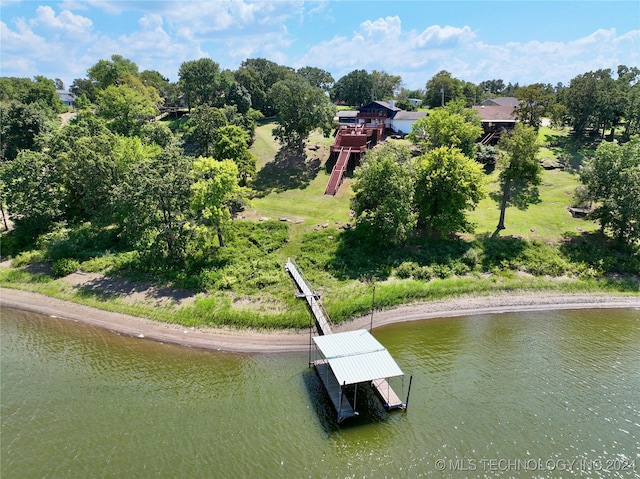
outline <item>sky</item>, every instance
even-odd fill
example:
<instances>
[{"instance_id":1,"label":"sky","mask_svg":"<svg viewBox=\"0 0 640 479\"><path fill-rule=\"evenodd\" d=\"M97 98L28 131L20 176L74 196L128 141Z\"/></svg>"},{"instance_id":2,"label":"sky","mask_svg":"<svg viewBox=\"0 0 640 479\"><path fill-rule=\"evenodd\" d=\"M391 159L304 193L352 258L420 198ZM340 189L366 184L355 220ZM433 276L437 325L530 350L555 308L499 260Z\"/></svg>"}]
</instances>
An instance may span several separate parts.
<instances>
[{"instance_id":1,"label":"sky","mask_svg":"<svg viewBox=\"0 0 640 479\"><path fill-rule=\"evenodd\" d=\"M156 70L172 81L177 81L180 64L208 56L225 69L236 70L246 58L263 58L294 68L313 66L329 71L336 80L354 70L381 71L400 76L407 89L422 89L432 76L443 69L462 80L475 83L493 79L524 85L535 83L567 84L577 75L602 68L616 69L618 65L640 66L640 0L606 1L557 0L553 1L485 0L368 1L202 0L0 0L0 76L60 78L68 88L75 78L86 78L88 69L98 61L118 54L135 62L141 70Z\"/></svg>"}]
</instances>

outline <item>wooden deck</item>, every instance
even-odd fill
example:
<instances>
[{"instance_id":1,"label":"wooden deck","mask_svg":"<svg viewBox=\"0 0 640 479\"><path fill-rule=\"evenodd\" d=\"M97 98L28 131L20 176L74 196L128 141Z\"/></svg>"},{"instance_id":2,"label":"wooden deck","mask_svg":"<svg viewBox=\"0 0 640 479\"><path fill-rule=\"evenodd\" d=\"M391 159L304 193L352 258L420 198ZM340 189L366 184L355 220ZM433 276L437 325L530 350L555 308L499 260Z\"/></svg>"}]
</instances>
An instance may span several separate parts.
<instances>
[{"instance_id":1,"label":"wooden deck","mask_svg":"<svg viewBox=\"0 0 640 479\"><path fill-rule=\"evenodd\" d=\"M380 398L386 410L403 409L405 408L405 405L391 387L386 379L379 379L372 381L371 386L376 392Z\"/></svg>"},{"instance_id":2,"label":"wooden deck","mask_svg":"<svg viewBox=\"0 0 640 479\"><path fill-rule=\"evenodd\" d=\"M325 388L338 414L338 422L356 416L357 414L347 399L342 393L341 387L330 368L327 362L322 360L319 360L314 362L315 369Z\"/></svg>"}]
</instances>

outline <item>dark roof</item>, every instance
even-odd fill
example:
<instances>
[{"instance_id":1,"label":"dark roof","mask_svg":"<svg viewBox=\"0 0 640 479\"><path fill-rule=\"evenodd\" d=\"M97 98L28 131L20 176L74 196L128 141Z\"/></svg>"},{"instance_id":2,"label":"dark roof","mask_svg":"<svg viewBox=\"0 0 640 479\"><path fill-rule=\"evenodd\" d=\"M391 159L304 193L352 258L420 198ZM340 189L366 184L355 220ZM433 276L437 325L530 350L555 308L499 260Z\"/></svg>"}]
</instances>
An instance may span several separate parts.
<instances>
[{"instance_id":1,"label":"dark roof","mask_svg":"<svg viewBox=\"0 0 640 479\"><path fill-rule=\"evenodd\" d=\"M492 121L497 122L516 122L515 113L515 108L511 106L473 106L472 109L476 111L481 117L481 121L488 122Z\"/></svg>"},{"instance_id":2,"label":"dark roof","mask_svg":"<svg viewBox=\"0 0 640 479\"><path fill-rule=\"evenodd\" d=\"M483 101L481 105L486 106L503 106L518 107L521 101L514 97L497 97L489 99Z\"/></svg>"},{"instance_id":3,"label":"dark roof","mask_svg":"<svg viewBox=\"0 0 640 479\"><path fill-rule=\"evenodd\" d=\"M415 111L411 111L399 110L396 114L393 119L396 120L416 120L421 119L427 116L427 112Z\"/></svg>"},{"instance_id":4,"label":"dark roof","mask_svg":"<svg viewBox=\"0 0 640 479\"><path fill-rule=\"evenodd\" d=\"M401 109L395 106L391 107L390 103L386 101L378 100L369 103L360 107L359 109L361 110L368 109L372 109L381 107L393 112L401 111Z\"/></svg>"}]
</instances>

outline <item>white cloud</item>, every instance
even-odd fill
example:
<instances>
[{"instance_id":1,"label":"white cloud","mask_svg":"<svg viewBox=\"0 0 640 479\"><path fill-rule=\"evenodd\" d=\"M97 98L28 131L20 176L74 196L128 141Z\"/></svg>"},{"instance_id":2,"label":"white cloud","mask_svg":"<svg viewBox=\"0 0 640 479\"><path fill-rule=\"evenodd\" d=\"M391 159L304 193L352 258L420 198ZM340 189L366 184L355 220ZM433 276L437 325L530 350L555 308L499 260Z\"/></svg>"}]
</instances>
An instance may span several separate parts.
<instances>
[{"instance_id":1,"label":"white cloud","mask_svg":"<svg viewBox=\"0 0 640 479\"><path fill-rule=\"evenodd\" d=\"M53 35L56 38L66 37L77 41L86 42L90 41L92 33L93 22L88 18L80 15L76 15L68 10L63 10L58 16L50 6L39 6L36 11L36 17L29 22L30 26L35 30L45 34Z\"/></svg>"},{"instance_id":2,"label":"white cloud","mask_svg":"<svg viewBox=\"0 0 640 479\"><path fill-rule=\"evenodd\" d=\"M461 28L449 26L441 27L438 25L434 25L429 27L416 37L416 45L421 48L431 46L437 47L446 46L456 46L470 41L476 36L468 25Z\"/></svg>"}]
</instances>

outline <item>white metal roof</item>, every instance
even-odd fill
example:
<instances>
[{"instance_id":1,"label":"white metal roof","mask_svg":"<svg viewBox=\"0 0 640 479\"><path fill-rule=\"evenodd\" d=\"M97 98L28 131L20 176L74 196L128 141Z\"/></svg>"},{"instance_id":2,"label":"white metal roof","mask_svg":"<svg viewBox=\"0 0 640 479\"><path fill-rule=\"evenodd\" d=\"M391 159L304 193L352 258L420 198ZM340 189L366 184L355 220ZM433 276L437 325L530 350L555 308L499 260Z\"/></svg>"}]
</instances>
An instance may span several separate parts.
<instances>
[{"instance_id":1,"label":"white metal roof","mask_svg":"<svg viewBox=\"0 0 640 479\"><path fill-rule=\"evenodd\" d=\"M314 337L313 340L320 351L323 357L327 359L332 370L340 384L351 384L365 382L383 378L402 376L403 372L386 349L366 330L353 331Z\"/></svg>"}]
</instances>

